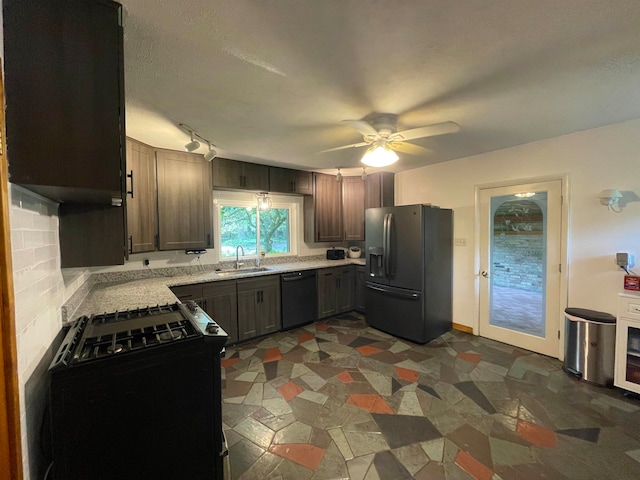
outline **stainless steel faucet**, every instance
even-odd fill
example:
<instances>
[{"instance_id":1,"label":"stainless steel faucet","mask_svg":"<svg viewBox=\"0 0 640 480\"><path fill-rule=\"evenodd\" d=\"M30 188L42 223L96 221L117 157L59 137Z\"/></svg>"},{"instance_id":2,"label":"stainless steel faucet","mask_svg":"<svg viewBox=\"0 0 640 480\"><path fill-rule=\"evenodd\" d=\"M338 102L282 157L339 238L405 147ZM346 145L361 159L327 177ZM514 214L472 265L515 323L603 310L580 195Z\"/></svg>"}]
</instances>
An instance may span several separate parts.
<instances>
[{"instance_id":1,"label":"stainless steel faucet","mask_svg":"<svg viewBox=\"0 0 640 480\"><path fill-rule=\"evenodd\" d=\"M246 255L245 254L244 249L241 245L238 245L236 248L236 263L235 268L237 269L241 268L239 267L245 264L240 262L239 261L239 250L242 250L242 256Z\"/></svg>"}]
</instances>

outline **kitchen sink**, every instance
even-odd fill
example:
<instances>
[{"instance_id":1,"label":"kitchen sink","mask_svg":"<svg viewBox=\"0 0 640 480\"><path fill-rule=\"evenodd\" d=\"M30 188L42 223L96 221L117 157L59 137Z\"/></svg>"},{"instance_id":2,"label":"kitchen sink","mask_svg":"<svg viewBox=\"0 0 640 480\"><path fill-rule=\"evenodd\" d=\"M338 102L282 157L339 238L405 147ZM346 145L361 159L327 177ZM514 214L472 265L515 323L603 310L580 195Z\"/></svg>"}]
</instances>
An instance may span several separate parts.
<instances>
[{"instance_id":1,"label":"kitchen sink","mask_svg":"<svg viewBox=\"0 0 640 480\"><path fill-rule=\"evenodd\" d=\"M252 267L248 268L244 268L229 270L227 270L216 272L216 275L220 277L227 277L250 273L256 273L260 272L269 271L270 269L266 267Z\"/></svg>"}]
</instances>

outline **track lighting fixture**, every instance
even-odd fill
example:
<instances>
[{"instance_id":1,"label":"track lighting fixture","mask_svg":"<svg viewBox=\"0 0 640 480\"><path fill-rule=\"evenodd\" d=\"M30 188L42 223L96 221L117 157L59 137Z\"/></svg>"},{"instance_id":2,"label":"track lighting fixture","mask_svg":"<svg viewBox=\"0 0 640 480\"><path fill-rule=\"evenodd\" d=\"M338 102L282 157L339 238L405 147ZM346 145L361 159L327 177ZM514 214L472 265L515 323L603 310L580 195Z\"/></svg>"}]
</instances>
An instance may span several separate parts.
<instances>
[{"instance_id":1,"label":"track lighting fixture","mask_svg":"<svg viewBox=\"0 0 640 480\"><path fill-rule=\"evenodd\" d=\"M191 135L191 140L189 143L185 144L185 150L188 152L192 152L196 150L200 147L200 142L194 139L194 133L192 130Z\"/></svg>"},{"instance_id":2,"label":"track lighting fixture","mask_svg":"<svg viewBox=\"0 0 640 480\"><path fill-rule=\"evenodd\" d=\"M339 182L341 182L343 177L340 170L342 169L340 167L336 167L337 169L336 181Z\"/></svg>"},{"instance_id":3,"label":"track lighting fixture","mask_svg":"<svg viewBox=\"0 0 640 480\"><path fill-rule=\"evenodd\" d=\"M209 151L204 155L204 159L208 162L212 161L217 155L217 154L216 150L212 148L212 146L210 142L207 142L209 149Z\"/></svg>"},{"instance_id":4,"label":"track lighting fixture","mask_svg":"<svg viewBox=\"0 0 640 480\"><path fill-rule=\"evenodd\" d=\"M201 142L207 144L209 148L208 152L204 155L205 161L210 161L214 159L217 155L217 151L212 147L216 146L211 143L211 142L200 135L192 128L185 124L179 124L179 128L190 135L191 141L183 146L187 152L193 152L201 147Z\"/></svg>"}]
</instances>

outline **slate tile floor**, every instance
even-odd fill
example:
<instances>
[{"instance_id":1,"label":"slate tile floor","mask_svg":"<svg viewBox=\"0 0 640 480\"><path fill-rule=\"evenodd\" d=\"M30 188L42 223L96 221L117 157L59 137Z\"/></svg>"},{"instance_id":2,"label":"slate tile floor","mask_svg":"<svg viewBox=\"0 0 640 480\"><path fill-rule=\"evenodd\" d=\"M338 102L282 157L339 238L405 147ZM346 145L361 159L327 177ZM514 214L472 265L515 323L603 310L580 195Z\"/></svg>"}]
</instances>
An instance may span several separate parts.
<instances>
[{"instance_id":1,"label":"slate tile floor","mask_svg":"<svg viewBox=\"0 0 640 480\"><path fill-rule=\"evenodd\" d=\"M223 421L230 454L231 478L286 480L323 479L383 480L424 479L435 480L640 479L640 401L625 398L620 391L589 385L566 376L557 360L453 330L424 346L397 339L366 326L363 316L350 314L229 348L223 363Z\"/></svg>"}]
</instances>

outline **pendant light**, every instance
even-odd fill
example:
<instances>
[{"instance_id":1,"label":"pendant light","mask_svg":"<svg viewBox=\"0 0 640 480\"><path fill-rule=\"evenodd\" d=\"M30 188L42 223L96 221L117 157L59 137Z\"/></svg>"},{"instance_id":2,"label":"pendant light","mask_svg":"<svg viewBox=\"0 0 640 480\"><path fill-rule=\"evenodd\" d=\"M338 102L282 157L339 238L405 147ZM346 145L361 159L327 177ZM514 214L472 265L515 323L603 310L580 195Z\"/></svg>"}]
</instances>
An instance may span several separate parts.
<instances>
[{"instance_id":1,"label":"pendant light","mask_svg":"<svg viewBox=\"0 0 640 480\"><path fill-rule=\"evenodd\" d=\"M268 196L268 192L261 192L257 194L256 193L258 209L261 211L267 211L271 208L272 204L271 198Z\"/></svg>"}]
</instances>

